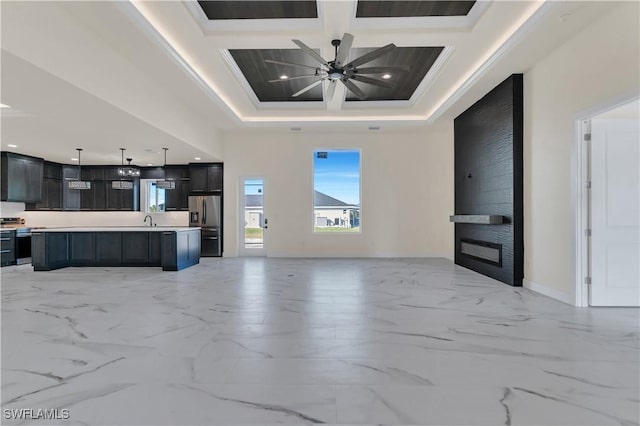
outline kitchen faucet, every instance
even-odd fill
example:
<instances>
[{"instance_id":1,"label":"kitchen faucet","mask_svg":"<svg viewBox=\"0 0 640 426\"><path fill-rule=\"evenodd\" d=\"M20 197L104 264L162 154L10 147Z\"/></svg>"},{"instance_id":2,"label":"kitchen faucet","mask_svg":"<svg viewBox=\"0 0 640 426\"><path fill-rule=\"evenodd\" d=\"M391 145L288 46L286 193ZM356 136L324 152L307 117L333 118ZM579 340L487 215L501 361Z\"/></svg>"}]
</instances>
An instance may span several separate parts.
<instances>
[{"instance_id":1,"label":"kitchen faucet","mask_svg":"<svg viewBox=\"0 0 640 426\"><path fill-rule=\"evenodd\" d=\"M152 215L146 215L144 219L144 223L146 224L147 217L148 218L150 219L150 223L149 226L153 227L153 220L151 216Z\"/></svg>"}]
</instances>

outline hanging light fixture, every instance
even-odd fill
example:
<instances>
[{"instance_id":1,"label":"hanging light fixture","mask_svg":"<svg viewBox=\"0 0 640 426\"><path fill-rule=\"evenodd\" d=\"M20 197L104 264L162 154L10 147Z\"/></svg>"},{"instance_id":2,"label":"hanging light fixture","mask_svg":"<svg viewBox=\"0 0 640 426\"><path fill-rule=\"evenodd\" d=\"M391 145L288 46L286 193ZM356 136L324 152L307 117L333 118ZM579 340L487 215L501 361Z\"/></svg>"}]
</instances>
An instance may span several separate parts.
<instances>
[{"instance_id":1,"label":"hanging light fixture","mask_svg":"<svg viewBox=\"0 0 640 426\"><path fill-rule=\"evenodd\" d=\"M122 160L122 165L118 170L118 172L119 176L126 177L139 177L140 175L140 169L136 167L131 165L132 158L127 158L128 164L125 166ZM124 154L124 148L120 148L122 152L122 157Z\"/></svg>"},{"instance_id":2,"label":"hanging light fixture","mask_svg":"<svg viewBox=\"0 0 640 426\"><path fill-rule=\"evenodd\" d=\"M133 181L123 180L122 177L127 175L125 173L124 158L124 154L125 148L120 148L121 152L121 167L117 170L121 180L112 181L112 188L119 190L133 190Z\"/></svg>"},{"instance_id":3,"label":"hanging light fixture","mask_svg":"<svg viewBox=\"0 0 640 426\"><path fill-rule=\"evenodd\" d=\"M87 190L91 189L91 181L81 181L81 152L84 150L80 148L75 148L78 152L78 178L68 182L68 188L78 190Z\"/></svg>"},{"instance_id":4,"label":"hanging light fixture","mask_svg":"<svg viewBox=\"0 0 640 426\"><path fill-rule=\"evenodd\" d=\"M168 148L163 148L164 152L164 164L163 168L164 178L163 180L157 180L156 183L156 187L159 189L171 190L175 189L175 184L176 184L175 180L167 180L166 177L166 159Z\"/></svg>"}]
</instances>

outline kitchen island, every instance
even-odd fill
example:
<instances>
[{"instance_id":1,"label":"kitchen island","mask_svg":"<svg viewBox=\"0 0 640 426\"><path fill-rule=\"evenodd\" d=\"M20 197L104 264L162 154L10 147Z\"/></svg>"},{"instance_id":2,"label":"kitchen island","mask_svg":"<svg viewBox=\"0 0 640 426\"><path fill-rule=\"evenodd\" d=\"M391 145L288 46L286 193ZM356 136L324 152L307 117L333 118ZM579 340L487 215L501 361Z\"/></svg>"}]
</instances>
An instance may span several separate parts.
<instances>
[{"instance_id":1,"label":"kitchen island","mask_svg":"<svg viewBox=\"0 0 640 426\"><path fill-rule=\"evenodd\" d=\"M41 229L32 232L32 265L35 271L48 271L71 266L125 267L160 266L165 271L177 271L199 263L200 255L200 227L133 227L78 227Z\"/></svg>"}]
</instances>

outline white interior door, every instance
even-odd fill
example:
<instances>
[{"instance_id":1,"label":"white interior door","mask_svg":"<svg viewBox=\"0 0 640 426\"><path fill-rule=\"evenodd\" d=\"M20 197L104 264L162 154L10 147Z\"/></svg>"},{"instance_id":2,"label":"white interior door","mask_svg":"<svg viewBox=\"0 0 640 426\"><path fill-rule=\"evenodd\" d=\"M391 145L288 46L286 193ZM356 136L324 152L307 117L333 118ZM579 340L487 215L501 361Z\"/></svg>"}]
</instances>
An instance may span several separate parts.
<instances>
[{"instance_id":1,"label":"white interior door","mask_svg":"<svg viewBox=\"0 0 640 426\"><path fill-rule=\"evenodd\" d=\"M268 220L265 215L264 196L265 185L263 179L258 177L241 178L239 200L240 200L239 235L239 254L242 256L266 256L266 237L268 226Z\"/></svg>"},{"instance_id":2,"label":"white interior door","mask_svg":"<svg viewBox=\"0 0 640 426\"><path fill-rule=\"evenodd\" d=\"M640 172L640 144L638 120L622 119L594 119L591 123L592 138L591 143L591 227L592 231L591 246L591 269L592 281L590 295L590 304L594 306L640 306Z\"/></svg>"}]
</instances>

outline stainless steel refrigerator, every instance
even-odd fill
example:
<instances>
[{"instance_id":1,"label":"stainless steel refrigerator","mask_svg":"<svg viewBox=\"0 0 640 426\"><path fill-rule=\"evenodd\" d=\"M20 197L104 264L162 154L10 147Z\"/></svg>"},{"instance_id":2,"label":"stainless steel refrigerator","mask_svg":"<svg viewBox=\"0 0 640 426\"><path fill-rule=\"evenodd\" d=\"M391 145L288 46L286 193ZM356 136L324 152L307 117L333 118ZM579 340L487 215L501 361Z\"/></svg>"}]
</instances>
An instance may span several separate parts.
<instances>
[{"instance_id":1,"label":"stainless steel refrigerator","mask_svg":"<svg viewBox=\"0 0 640 426\"><path fill-rule=\"evenodd\" d=\"M221 196L213 195L207 196L189 196L189 227L201 227L201 257L214 257L222 255L221 211Z\"/></svg>"}]
</instances>

